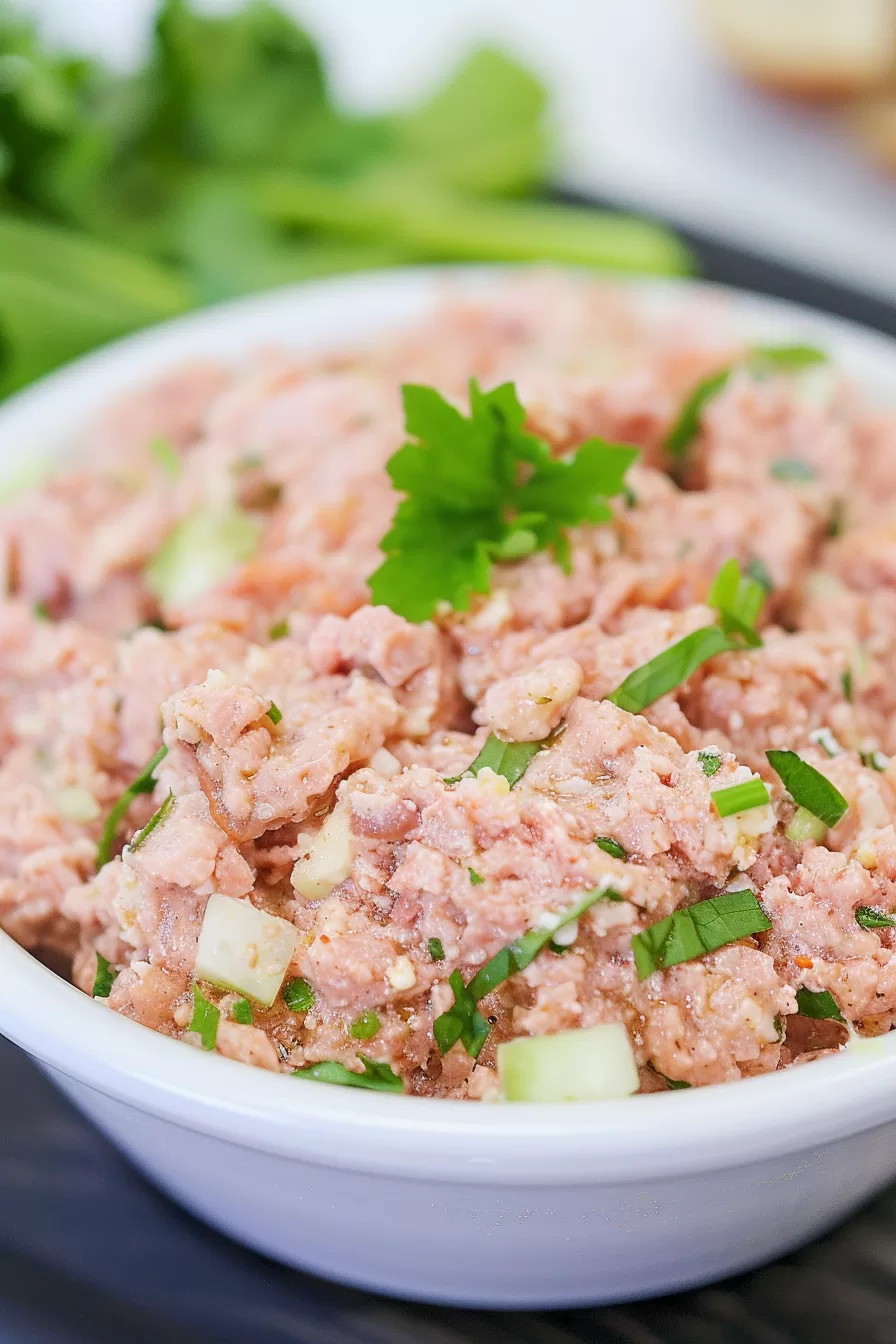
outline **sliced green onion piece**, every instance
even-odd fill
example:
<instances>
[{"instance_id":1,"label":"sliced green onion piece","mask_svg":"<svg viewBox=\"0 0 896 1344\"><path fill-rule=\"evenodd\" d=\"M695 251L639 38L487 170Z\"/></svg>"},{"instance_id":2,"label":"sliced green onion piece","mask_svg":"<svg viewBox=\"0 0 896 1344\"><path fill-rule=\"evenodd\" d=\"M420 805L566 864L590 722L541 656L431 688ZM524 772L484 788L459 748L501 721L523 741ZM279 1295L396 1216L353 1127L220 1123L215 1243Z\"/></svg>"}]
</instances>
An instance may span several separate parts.
<instances>
[{"instance_id":1,"label":"sliced green onion piece","mask_svg":"<svg viewBox=\"0 0 896 1344\"><path fill-rule=\"evenodd\" d=\"M770 750L765 753L769 763L795 802L825 823L827 827L835 826L848 808L848 802L826 777L791 750Z\"/></svg>"},{"instance_id":2,"label":"sliced green onion piece","mask_svg":"<svg viewBox=\"0 0 896 1344\"><path fill-rule=\"evenodd\" d=\"M863 765L878 772L885 772L889 763L889 758L879 750L869 750L858 753Z\"/></svg>"},{"instance_id":3,"label":"sliced green onion piece","mask_svg":"<svg viewBox=\"0 0 896 1344\"><path fill-rule=\"evenodd\" d=\"M251 1005L247 998L239 998L231 1005L231 1016L234 1021L242 1025L253 1025L253 1015Z\"/></svg>"},{"instance_id":4,"label":"sliced green onion piece","mask_svg":"<svg viewBox=\"0 0 896 1344\"><path fill-rule=\"evenodd\" d=\"M769 466L769 473L772 478L781 482L810 482L815 480L817 473L811 465L800 459L779 458L772 461Z\"/></svg>"},{"instance_id":5,"label":"sliced green onion piece","mask_svg":"<svg viewBox=\"0 0 896 1344\"><path fill-rule=\"evenodd\" d=\"M842 672L840 681L843 694L848 703L852 703L853 697L853 678L852 671L848 669Z\"/></svg>"},{"instance_id":6,"label":"sliced green onion piece","mask_svg":"<svg viewBox=\"0 0 896 1344\"><path fill-rule=\"evenodd\" d=\"M150 443L150 453L165 475L172 479L178 478L182 470L182 462L179 454L170 441L163 437L157 437Z\"/></svg>"},{"instance_id":7,"label":"sliced green onion piece","mask_svg":"<svg viewBox=\"0 0 896 1344\"><path fill-rule=\"evenodd\" d=\"M639 979L643 980L654 971L699 958L739 939L771 928L771 923L762 909L754 892L743 890L723 893L676 912L632 937L632 950Z\"/></svg>"},{"instance_id":8,"label":"sliced green onion piece","mask_svg":"<svg viewBox=\"0 0 896 1344\"><path fill-rule=\"evenodd\" d=\"M702 413L705 407L727 384L733 372L732 367L726 367L706 377L696 385L686 399L677 418L665 440L665 450L671 457L682 458L698 434Z\"/></svg>"},{"instance_id":9,"label":"sliced green onion piece","mask_svg":"<svg viewBox=\"0 0 896 1344\"><path fill-rule=\"evenodd\" d=\"M38 600L32 604L32 611L35 618L44 622L52 622L53 618L46 601Z\"/></svg>"},{"instance_id":10,"label":"sliced green onion piece","mask_svg":"<svg viewBox=\"0 0 896 1344\"><path fill-rule=\"evenodd\" d=\"M467 869L471 885L479 885L484 882L484 878L472 868L468 867Z\"/></svg>"},{"instance_id":11,"label":"sliced green onion piece","mask_svg":"<svg viewBox=\"0 0 896 1344\"><path fill-rule=\"evenodd\" d=\"M708 604L718 609L721 626L727 635L742 639L748 646L757 647L761 645L761 639L754 628L766 596L765 588L749 575L741 573L736 559L731 558L722 565L714 579L707 597Z\"/></svg>"},{"instance_id":12,"label":"sliced green onion piece","mask_svg":"<svg viewBox=\"0 0 896 1344\"><path fill-rule=\"evenodd\" d=\"M804 807L799 807L785 831L786 838L797 844L809 841L818 843L825 839L828 828L825 823Z\"/></svg>"},{"instance_id":13,"label":"sliced green onion piece","mask_svg":"<svg viewBox=\"0 0 896 1344\"><path fill-rule=\"evenodd\" d=\"M499 1045L497 1051L497 1066L505 1099L509 1102L540 1102L544 1103L604 1100L632 1095L639 1087L638 1070L627 1032L622 1023L609 1023L594 1027L565 1031L550 1036L520 1037Z\"/></svg>"},{"instance_id":14,"label":"sliced green onion piece","mask_svg":"<svg viewBox=\"0 0 896 1344\"><path fill-rule=\"evenodd\" d=\"M165 821L175 806L175 796L171 790L159 808L141 830L137 832L130 842L128 848L131 853L138 849L152 832Z\"/></svg>"},{"instance_id":15,"label":"sliced green onion piece","mask_svg":"<svg viewBox=\"0 0 896 1344\"><path fill-rule=\"evenodd\" d=\"M289 626L287 620L281 620L271 625L269 632L269 639L274 642L289 636Z\"/></svg>"},{"instance_id":16,"label":"sliced green onion piece","mask_svg":"<svg viewBox=\"0 0 896 1344\"><path fill-rule=\"evenodd\" d=\"M760 346L752 347L749 353L748 365L754 373L773 370L782 372L797 371L827 363L828 355L820 348L804 344L792 344L788 345Z\"/></svg>"},{"instance_id":17,"label":"sliced green onion piece","mask_svg":"<svg viewBox=\"0 0 896 1344\"><path fill-rule=\"evenodd\" d=\"M433 937L428 939L427 946L430 956L434 962L442 962L445 958L445 954L442 942L437 938Z\"/></svg>"},{"instance_id":18,"label":"sliced green onion piece","mask_svg":"<svg viewBox=\"0 0 896 1344\"><path fill-rule=\"evenodd\" d=\"M282 720L283 716L281 711L276 704L272 703L267 713L274 725L279 724Z\"/></svg>"},{"instance_id":19,"label":"sliced green onion piece","mask_svg":"<svg viewBox=\"0 0 896 1344\"><path fill-rule=\"evenodd\" d=\"M761 779L754 778L747 781L714 791L710 794L713 804L719 816L723 818L741 813L768 804L770 799L767 787Z\"/></svg>"},{"instance_id":20,"label":"sliced green onion piece","mask_svg":"<svg viewBox=\"0 0 896 1344\"><path fill-rule=\"evenodd\" d=\"M194 1008L189 1031L199 1033L202 1049L208 1051L215 1049L220 1015L219 1009L207 1000L196 984L193 989Z\"/></svg>"},{"instance_id":21,"label":"sliced green onion piece","mask_svg":"<svg viewBox=\"0 0 896 1344\"><path fill-rule=\"evenodd\" d=\"M855 912L856 921L864 929L875 929L896 927L896 920L891 916L867 906L859 906Z\"/></svg>"},{"instance_id":22,"label":"sliced green onion piece","mask_svg":"<svg viewBox=\"0 0 896 1344\"><path fill-rule=\"evenodd\" d=\"M314 991L308 981L300 977L293 977L284 985L282 992L282 998L288 1008L294 1012L306 1012L314 1006L315 1000Z\"/></svg>"},{"instance_id":23,"label":"sliced green onion piece","mask_svg":"<svg viewBox=\"0 0 896 1344\"><path fill-rule=\"evenodd\" d=\"M184 518L175 526L145 569L145 580L150 591L166 606L177 607L196 601L228 576L236 566L250 558L256 551L261 537L262 525L257 519L232 504L226 509L202 508Z\"/></svg>"},{"instance_id":24,"label":"sliced green onion piece","mask_svg":"<svg viewBox=\"0 0 896 1344\"><path fill-rule=\"evenodd\" d=\"M119 972L97 951L96 956L96 970L92 993L93 998L108 998Z\"/></svg>"},{"instance_id":25,"label":"sliced green onion piece","mask_svg":"<svg viewBox=\"0 0 896 1344\"><path fill-rule=\"evenodd\" d=\"M155 787L154 771L167 754L168 749L163 744L133 782L122 794L112 807L106 819L98 846L96 860L97 872L111 860L118 825L130 806L134 798L143 794L152 793Z\"/></svg>"},{"instance_id":26,"label":"sliced green onion piece","mask_svg":"<svg viewBox=\"0 0 896 1344\"><path fill-rule=\"evenodd\" d=\"M458 776L446 778L445 784L455 784L465 777L476 776L482 770L488 768L507 780L511 788L521 779L535 755L550 742L550 738L534 742L503 742L492 733L487 739L474 761Z\"/></svg>"},{"instance_id":27,"label":"sliced green onion piece","mask_svg":"<svg viewBox=\"0 0 896 1344\"><path fill-rule=\"evenodd\" d=\"M360 1053L359 1058L363 1065L364 1072L359 1074L334 1061L325 1061L294 1071L291 1076L308 1080L400 1094L404 1089L400 1077L396 1075L388 1064L373 1060Z\"/></svg>"},{"instance_id":28,"label":"sliced green onion piece","mask_svg":"<svg viewBox=\"0 0 896 1344\"><path fill-rule=\"evenodd\" d=\"M731 649L729 638L719 626L709 626L697 630L684 637L641 666L633 670L617 688L606 698L620 708L632 713L640 713L662 696L686 682L699 666L714 656Z\"/></svg>"},{"instance_id":29,"label":"sliced green onion piece","mask_svg":"<svg viewBox=\"0 0 896 1344\"><path fill-rule=\"evenodd\" d=\"M361 1040L371 1039L380 1029L381 1025L379 1017L375 1010L367 1010L354 1021L349 1029L352 1037Z\"/></svg>"},{"instance_id":30,"label":"sliced green onion piece","mask_svg":"<svg viewBox=\"0 0 896 1344\"><path fill-rule=\"evenodd\" d=\"M835 1000L829 991L812 991L805 988L799 988L796 994L798 1013L803 1016L820 1020L834 1020L845 1024L845 1020Z\"/></svg>"},{"instance_id":31,"label":"sliced green onion piece","mask_svg":"<svg viewBox=\"0 0 896 1344\"><path fill-rule=\"evenodd\" d=\"M610 856L622 861L627 861L627 853L623 846L613 838L605 836L597 836L594 843L604 852Z\"/></svg>"},{"instance_id":32,"label":"sliced green onion piece","mask_svg":"<svg viewBox=\"0 0 896 1344\"><path fill-rule=\"evenodd\" d=\"M721 754L718 750L703 749L698 752L698 760L700 761L705 777L713 777L718 771L721 765Z\"/></svg>"}]
</instances>

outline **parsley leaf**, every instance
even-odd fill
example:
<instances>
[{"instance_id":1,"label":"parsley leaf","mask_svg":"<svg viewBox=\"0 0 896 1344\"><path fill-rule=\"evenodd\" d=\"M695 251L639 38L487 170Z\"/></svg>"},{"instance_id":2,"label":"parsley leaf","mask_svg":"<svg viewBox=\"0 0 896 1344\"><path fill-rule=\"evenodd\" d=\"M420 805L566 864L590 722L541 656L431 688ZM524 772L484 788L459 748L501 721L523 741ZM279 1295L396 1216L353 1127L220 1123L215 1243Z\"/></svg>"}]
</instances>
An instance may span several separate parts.
<instances>
[{"instance_id":1,"label":"parsley leaf","mask_svg":"<svg viewBox=\"0 0 896 1344\"><path fill-rule=\"evenodd\" d=\"M306 1012L314 1006L315 996L313 988L303 977L293 977L285 985L280 993L287 1007L294 1012Z\"/></svg>"},{"instance_id":2,"label":"parsley leaf","mask_svg":"<svg viewBox=\"0 0 896 1344\"><path fill-rule=\"evenodd\" d=\"M831 1019L845 1024L845 1020L835 1000L829 991L812 991L805 988L799 988L796 994L798 1013L803 1016L821 1020Z\"/></svg>"},{"instance_id":3,"label":"parsley leaf","mask_svg":"<svg viewBox=\"0 0 896 1344\"><path fill-rule=\"evenodd\" d=\"M706 749L698 751L698 759L701 764L703 772L706 777L712 777L717 773L721 766L721 754L717 751Z\"/></svg>"},{"instance_id":4,"label":"parsley leaf","mask_svg":"<svg viewBox=\"0 0 896 1344\"><path fill-rule=\"evenodd\" d=\"M769 763L779 777L795 803L819 819L828 827L836 826L848 807L848 802L826 777L791 750L776 749L765 752Z\"/></svg>"},{"instance_id":5,"label":"parsley leaf","mask_svg":"<svg viewBox=\"0 0 896 1344\"><path fill-rule=\"evenodd\" d=\"M362 1075L350 1070L340 1063L333 1061L325 1061L294 1071L291 1077L372 1090L397 1093L403 1092L403 1085L399 1076L395 1074L388 1064L373 1060L362 1054L358 1054L365 1070Z\"/></svg>"},{"instance_id":6,"label":"parsley leaf","mask_svg":"<svg viewBox=\"0 0 896 1344\"><path fill-rule=\"evenodd\" d=\"M108 960L96 952L96 970L92 993L93 998L108 998L110 994L118 973Z\"/></svg>"},{"instance_id":7,"label":"parsley leaf","mask_svg":"<svg viewBox=\"0 0 896 1344\"><path fill-rule=\"evenodd\" d=\"M444 949L441 940L435 937L430 937L427 942L427 946L431 959L436 962L444 961L445 957Z\"/></svg>"},{"instance_id":8,"label":"parsley leaf","mask_svg":"<svg viewBox=\"0 0 896 1344\"><path fill-rule=\"evenodd\" d=\"M771 924L752 890L723 893L678 911L632 936L632 950L639 979L643 980L654 971L699 958L741 938L771 928Z\"/></svg>"},{"instance_id":9,"label":"parsley leaf","mask_svg":"<svg viewBox=\"0 0 896 1344\"><path fill-rule=\"evenodd\" d=\"M238 999L232 1004L231 1011L231 1016L234 1021L242 1025L253 1025L253 1017L251 1005L248 999L243 997Z\"/></svg>"},{"instance_id":10,"label":"parsley leaf","mask_svg":"<svg viewBox=\"0 0 896 1344\"><path fill-rule=\"evenodd\" d=\"M282 712L276 704L272 702L268 711L267 714L273 724L277 725L281 722L283 717Z\"/></svg>"},{"instance_id":11,"label":"parsley leaf","mask_svg":"<svg viewBox=\"0 0 896 1344\"><path fill-rule=\"evenodd\" d=\"M467 610L472 595L488 593L492 561L519 558L535 550L549 549L560 564L569 566L568 528L583 523L601 523L611 517L605 498L623 492L625 472L638 455L638 449L591 439L568 458L554 458L547 444L524 430L525 412L509 382L484 393L473 379L470 386L470 416L466 417L431 387L405 384L403 391L406 432L413 437L390 458L386 468L395 488L405 496L397 507L391 526L380 544L386 560L368 579L373 604L384 604L412 622L428 619L441 601L460 611Z\"/></svg>"},{"instance_id":12,"label":"parsley leaf","mask_svg":"<svg viewBox=\"0 0 896 1344\"><path fill-rule=\"evenodd\" d=\"M122 794L110 810L105 822L98 846L96 860L96 870L98 871L112 859L112 850L118 825L136 796L143 794L152 793L155 787L154 771L167 754L168 748L163 744L132 783Z\"/></svg>"},{"instance_id":13,"label":"parsley leaf","mask_svg":"<svg viewBox=\"0 0 896 1344\"><path fill-rule=\"evenodd\" d=\"M505 742L498 738L494 734L490 734L476 758L460 775L444 779L446 784L453 784L468 776L477 776L481 770L488 768L505 778L512 788L522 777L535 755L550 742L550 738L533 742Z\"/></svg>"},{"instance_id":14,"label":"parsley leaf","mask_svg":"<svg viewBox=\"0 0 896 1344\"><path fill-rule=\"evenodd\" d=\"M194 985L193 993L194 1007L193 1015L190 1023L189 1031L199 1033L202 1049L208 1051L215 1050L218 1027L220 1019L220 1010L206 999L198 987Z\"/></svg>"}]
</instances>

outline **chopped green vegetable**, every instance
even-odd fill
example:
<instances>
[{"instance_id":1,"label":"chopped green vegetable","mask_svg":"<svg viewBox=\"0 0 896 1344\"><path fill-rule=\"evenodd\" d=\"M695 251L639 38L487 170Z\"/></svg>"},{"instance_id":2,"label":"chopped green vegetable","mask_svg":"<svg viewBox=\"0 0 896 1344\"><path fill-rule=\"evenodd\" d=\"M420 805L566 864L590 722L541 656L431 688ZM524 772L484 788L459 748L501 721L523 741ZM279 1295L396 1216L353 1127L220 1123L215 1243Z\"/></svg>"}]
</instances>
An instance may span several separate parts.
<instances>
[{"instance_id":1,"label":"chopped green vegetable","mask_svg":"<svg viewBox=\"0 0 896 1344\"><path fill-rule=\"evenodd\" d=\"M487 768L506 779L512 788L522 777L535 755L550 742L550 738L534 742L504 742L491 733L474 760L461 775L445 779L445 783L452 784L459 782L463 777L477 776L480 771Z\"/></svg>"},{"instance_id":2,"label":"chopped green vegetable","mask_svg":"<svg viewBox=\"0 0 896 1344\"><path fill-rule=\"evenodd\" d=\"M235 506L227 508L206 507L198 509L177 523L145 569L145 579L150 591L167 606L184 606L197 600L229 575L235 567L254 555L260 540L262 525L257 519Z\"/></svg>"},{"instance_id":3,"label":"chopped green vegetable","mask_svg":"<svg viewBox=\"0 0 896 1344\"><path fill-rule=\"evenodd\" d=\"M628 856L624 847L611 837L600 836L595 839L596 845L604 852L613 857L621 861L626 861Z\"/></svg>"},{"instance_id":4,"label":"chopped green vegetable","mask_svg":"<svg viewBox=\"0 0 896 1344\"><path fill-rule=\"evenodd\" d=\"M889 759L884 753L879 750L866 750L859 753L862 764L867 767L879 772L885 772L889 763Z\"/></svg>"},{"instance_id":5,"label":"chopped green vegetable","mask_svg":"<svg viewBox=\"0 0 896 1344\"><path fill-rule=\"evenodd\" d=\"M746 575L760 585L768 596L775 591L775 584L764 562L758 557L754 556L748 561L744 571Z\"/></svg>"},{"instance_id":6,"label":"chopped green vegetable","mask_svg":"<svg viewBox=\"0 0 896 1344\"><path fill-rule=\"evenodd\" d=\"M374 1010L367 1010L354 1021L349 1029L352 1037L361 1040L371 1039L380 1029L381 1025L379 1017Z\"/></svg>"},{"instance_id":7,"label":"chopped green vegetable","mask_svg":"<svg viewBox=\"0 0 896 1344\"><path fill-rule=\"evenodd\" d=\"M745 573L741 574L737 560L732 558L723 564L714 579L708 595L708 603L717 609L722 629L733 640L742 640L748 647L758 647L762 642L755 630L755 625L767 593L762 585Z\"/></svg>"},{"instance_id":8,"label":"chopped green vegetable","mask_svg":"<svg viewBox=\"0 0 896 1344\"><path fill-rule=\"evenodd\" d=\"M852 703L853 697L853 675L851 670L849 669L842 672L840 681L843 694L848 703Z\"/></svg>"},{"instance_id":9,"label":"chopped green vegetable","mask_svg":"<svg viewBox=\"0 0 896 1344\"><path fill-rule=\"evenodd\" d=\"M896 920L891 916L867 906L860 906L855 910L856 922L865 929L875 929L896 927Z\"/></svg>"},{"instance_id":10,"label":"chopped green vegetable","mask_svg":"<svg viewBox=\"0 0 896 1344\"><path fill-rule=\"evenodd\" d=\"M468 867L467 869L470 881L472 885L479 885L484 882L484 878L472 868Z\"/></svg>"},{"instance_id":11,"label":"chopped green vegetable","mask_svg":"<svg viewBox=\"0 0 896 1344\"><path fill-rule=\"evenodd\" d=\"M478 1056L489 1034L489 1024L477 1009L476 1000L464 982L460 970L454 970L449 977L449 985L454 995L454 1003L451 1008L437 1017L433 1024L433 1036L440 1053L445 1054L459 1039L469 1055L474 1058Z\"/></svg>"},{"instance_id":12,"label":"chopped green vegetable","mask_svg":"<svg viewBox=\"0 0 896 1344\"><path fill-rule=\"evenodd\" d=\"M180 456L170 441L162 437L157 437L150 443L150 451L153 457L165 475L172 479L176 479L180 476L182 469L182 464Z\"/></svg>"},{"instance_id":13,"label":"chopped green vegetable","mask_svg":"<svg viewBox=\"0 0 896 1344\"><path fill-rule=\"evenodd\" d=\"M721 766L721 754L717 750L703 749L698 752L698 759L701 764L703 772L706 777L712 777L717 773Z\"/></svg>"},{"instance_id":14,"label":"chopped green vegetable","mask_svg":"<svg viewBox=\"0 0 896 1344\"><path fill-rule=\"evenodd\" d=\"M488 593L492 563L547 549L561 565L569 565L568 528L577 524L606 522L612 517L606 499L623 491L625 472L638 455L638 449L591 439L567 459L555 458L545 442L524 430L525 413L511 383L483 393L474 379L470 385L471 414L467 418L430 386L404 385L403 392L406 432L414 438L390 457L387 468L392 484L404 496L380 545L387 559L368 579L373 603L386 605L410 621L428 620L442 601L459 611L468 609L472 595Z\"/></svg>"},{"instance_id":15,"label":"chopped green vegetable","mask_svg":"<svg viewBox=\"0 0 896 1344\"><path fill-rule=\"evenodd\" d=\"M632 948L639 979L643 980L654 971L668 968L703 956L739 939L771 928L771 924L762 909L754 892L744 890L723 893L676 912L632 937Z\"/></svg>"},{"instance_id":16,"label":"chopped green vegetable","mask_svg":"<svg viewBox=\"0 0 896 1344\"><path fill-rule=\"evenodd\" d=\"M194 984L193 991L194 1010L188 1031L199 1033L202 1049L206 1051L214 1050L216 1046L217 1033L220 1019L220 1010L205 998L198 986Z\"/></svg>"},{"instance_id":17,"label":"chopped green vegetable","mask_svg":"<svg viewBox=\"0 0 896 1344\"><path fill-rule=\"evenodd\" d=\"M236 1000L231 1007L231 1016L234 1021L242 1025L253 1025L253 1014L251 1005L248 999L243 997Z\"/></svg>"},{"instance_id":18,"label":"chopped green vegetable","mask_svg":"<svg viewBox=\"0 0 896 1344\"><path fill-rule=\"evenodd\" d=\"M267 713L273 724L276 725L282 721L283 716L281 711L273 701Z\"/></svg>"},{"instance_id":19,"label":"chopped green vegetable","mask_svg":"<svg viewBox=\"0 0 896 1344\"><path fill-rule=\"evenodd\" d=\"M445 955L443 945L440 939L433 937L428 939L427 944L427 948L433 961L438 962L444 961Z\"/></svg>"},{"instance_id":20,"label":"chopped green vegetable","mask_svg":"<svg viewBox=\"0 0 896 1344\"><path fill-rule=\"evenodd\" d=\"M753 373L762 374L774 371L783 372L796 372L828 363L828 354L819 348L805 344L792 344L788 345L760 346L752 347L749 353L748 365Z\"/></svg>"},{"instance_id":21,"label":"chopped green vegetable","mask_svg":"<svg viewBox=\"0 0 896 1344\"><path fill-rule=\"evenodd\" d=\"M847 800L825 776L803 760L793 750L767 750L766 755L770 764L795 802L818 818L828 827L836 826L848 807Z\"/></svg>"},{"instance_id":22,"label":"chopped green vegetable","mask_svg":"<svg viewBox=\"0 0 896 1344\"><path fill-rule=\"evenodd\" d=\"M718 654L730 650L731 642L720 626L707 626L688 634L630 673L625 679L607 698L620 708L632 713L640 713L662 696L686 682L699 666Z\"/></svg>"},{"instance_id":23,"label":"chopped green vegetable","mask_svg":"<svg viewBox=\"0 0 896 1344\"><path fill-rule=\"evenodd\" d=\"M831 1019L845 1024L845 1020L835 1000L828 990L812 991L805 988L799 988L796 995L799 1014L806 1017L822 1020Z\"/></svg>"},{"instance_id":24,"label":"chopped green vegetable","mask_svg":"<svg viewBox=\"0 0 896 1344\"><path fill-rule=\"evenodd\" d=\"M638 1070L626 1029L622 1023L616 1022L588 1028L569 1030L546 1036L521 1036L497 1046L497 1065L505 1100L509 1102L555 1102L596 1101L628 1096L637 1091L639 1085Z\"/></svg>"},{"instance_id":25,"label":"chopped green vegetable","mask_svg":"<svg viewBox=\"0 0 896 1344\"><path fill-rule=\"evenodd\" d=\"M827 756L832 759L843 753L839 743L829 728L823 727L812 731L809 735L809 740L820 746Z\"/></svg>"},{"instance_id":26,"label":"chopped green vegetable","mask_svg":"<svg viewBox=\"0 0 896 1344\"><path fill-rule=\"evenodd\" d=\"M282 990L282 997L287 1007L293 1012L306 1012L314 1006L315 1000L314 990L306 979L295 977L286 982Z\"/></svg>"},{"instance_id":27,"label":"chopped green vegetable","mask_svg":"<svg viewBox=\"0 0 896 1344\"><path fill-rule=\"evenodd\" d=\"M276 641L288 637L289 633L289 628L288 621L284 619L271 625L269 632L269 640Z\"/></svg>"},{"instance_id":28,"label":"chopped green vegetable","mask_svg":"<svg viewBox=\"0 0 896 1344\"><path fill-rule=\"evenodd\" d=\"M108 998L119 973L101 953L96 953L96 969L92 992L93 998Z\"/></svg>"},{"instance_id":29,"label":"chopped green vegetable","mask_svg":"<svg viewBox=\"0 0 896 1344\"><path fill-rule=\"evenodd\" d=\"M689 1089L692 1085L685 1081L673 1079L665 1075L660 1075L666 1083L669 1090L678 1090Z\"/></svg>"},{"instance_id":30,"label":"chopped green vegetable","mask_svg":"<svg viewBox=\"0 0 896 1344\"><path fill-rule=\"evenodd\" d=\"M816 471L811 465L800 459L779 458L772 461L769 466L769 473L773 479L783 482L809 482L816 479Z\"/></svg>"},{"instance_id":31,"label":"chopped green vegetable","mask_svg":"<svg viewBox=\"0 0 896 1344\"><path fill-rule=\"evenodd\" d=\"M39 620L47 622L51 622L53 618L46 601L38 600L33 603L32 610L35 617Z\"/></svg>"},{"instance_id":32,"label":"chopped green vegetable","mask_svg":"<svg viewBox=\"0 0 896 1344\"><path fill-rule=\"evenodd\" d=\"M152 832L156 828L164 822L170 814L175 804L175 797L171 790L159 808L140 831L131 839L128 848L131 853L138 849Z\"/></svg>"},{"instance_id":33,"label":"chopped green vegetable","mask_svg":"<svg viewBox=\"0 0 896 1344\"><path fill-rule=\"evenodd\" d=\"M718 815L722 818L742 813L757 807L766 805L770 800L768 789L762 780L754 778L750 780L711 792L711 799Z\"/></svg>"},{"instance_id":34,"label":"chopped green vegetable","mask_svg":"<svg viewBox=\"0 0 896 1344\"><path fill-rule=\"evenodd\" d=\"M359 1054L359 1058L363 1065L364 1072L359 1074L334 1061L325 1061L296 1070L292 1073L292 1077L309 1080L386 1092L401 1093L404 1089L400 1077L396 1075L388 1064L370 1059L365 1055Z\"/></svg>"},{"instance_id":35,"label":"chopped green vegetable","mask_svg":"<svg viewBox=\"0 0 896 1344\"><path fill-rule=\"evenodd\" d=\"M136 796L143 794L152 793L155 787L154 771L167 754L168 749L163 744L133 782L122 794L110 810L105 822L98 846L96 860L97 872L111 860L118 825Z\"/></svg>"},{"instance_id":36,"label":"chopped green vegetable","mask_svg":"<svg viewBox=\"0 0 896 1344\"><path fill-rule=\"evenodd\" d=\"M795 843L799 844L808 841L818 843L825 839L828 828L825 823L804 807L798 807L791 821L786 828L785 833L786 837Z\"/></svg>"}]
</instances>

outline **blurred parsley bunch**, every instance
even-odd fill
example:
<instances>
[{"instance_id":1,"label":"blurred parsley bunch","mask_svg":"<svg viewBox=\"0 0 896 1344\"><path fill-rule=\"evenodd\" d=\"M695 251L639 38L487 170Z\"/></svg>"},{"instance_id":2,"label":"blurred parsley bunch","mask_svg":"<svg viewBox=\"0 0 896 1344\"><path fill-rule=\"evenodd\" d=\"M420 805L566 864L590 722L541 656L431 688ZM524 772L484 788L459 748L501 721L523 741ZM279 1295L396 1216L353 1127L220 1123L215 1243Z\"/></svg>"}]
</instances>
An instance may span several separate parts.
<instances>
[{"instance_id":1,"label":"blurred parsley bunch","mask_svg":"<svg viewBox=\"0 0 896 1344\"><path fill-rule=\"evenodd\" d=\"M340 110L330 96L320 55L306 34L268 0L253 0L227 17L195 13L187 0L164 0L156 18L149 58L135 75L117 75L92 60L48 50L34 28L0 0L0 396L96 344L199 304L307 277L405 262L441 260L549 260L660 274L688 269L688 253L669 232L641 220L539 201L531 196L544 182L548 158L544 90L531 74L495 49L474 52L444 87L422 105L392 116L358 117Z\"/></svg>"}]
</instances>

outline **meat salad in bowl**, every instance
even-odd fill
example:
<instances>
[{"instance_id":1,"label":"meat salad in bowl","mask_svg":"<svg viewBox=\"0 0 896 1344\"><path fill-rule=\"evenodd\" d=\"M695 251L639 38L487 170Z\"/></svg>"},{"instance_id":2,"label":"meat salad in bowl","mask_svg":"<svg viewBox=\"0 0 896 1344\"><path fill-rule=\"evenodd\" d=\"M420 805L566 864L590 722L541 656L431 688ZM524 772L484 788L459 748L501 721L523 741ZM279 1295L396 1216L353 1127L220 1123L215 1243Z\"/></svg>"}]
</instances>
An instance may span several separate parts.
<instances>
[{"instance_id":1,"label":"meat salad in bowl","mask_svg":"<svg viewBox=\"0 0 896 1344\"><path fill-rule=\"evenodd\" d=\"M320 354L247 350L241 364L189 360L113 402L81 435L79 455L30 488L8 492L0 517L7 592L1 615L0 926L110 1010L189 1045L305 1081L475 1101L573 1101L704 1086L791 1067L890 1029L896 1019L896 677L896 620L888 498L896 475L896 417L871 407L815 344L744 344L718 300L691 296L659 315L625 292L582 277L544 273L511 278L484 296L455 295L392 337Z\"/></svg>"}]
</instances>

